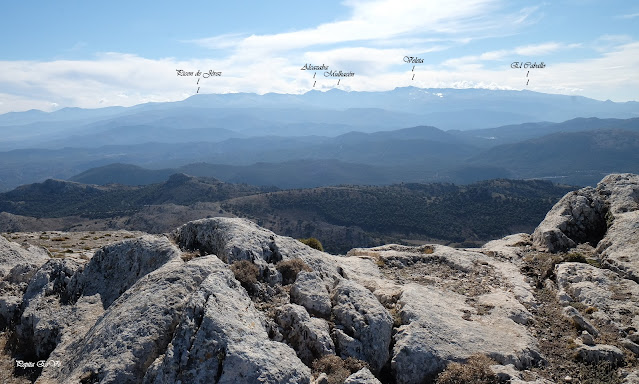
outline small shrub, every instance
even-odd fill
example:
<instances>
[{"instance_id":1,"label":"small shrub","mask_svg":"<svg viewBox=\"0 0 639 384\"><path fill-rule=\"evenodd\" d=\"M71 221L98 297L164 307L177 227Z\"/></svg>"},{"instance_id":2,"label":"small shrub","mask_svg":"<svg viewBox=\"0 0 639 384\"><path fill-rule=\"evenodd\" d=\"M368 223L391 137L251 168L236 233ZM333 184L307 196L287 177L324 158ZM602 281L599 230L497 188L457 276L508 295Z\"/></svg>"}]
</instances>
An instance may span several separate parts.
<instances>
[{"instance_id":1,"label":"small shrub","mask_svg":"<svg viewBox=\"0 0 639 384\"><path fill-rule=\"evenodd\" d=\"M598 311L598 308L593 306L590 306L586 308L585 311L586 314L591 314Z\"/></svg>"},{"instance_id":2,"label":"small shrub","mask_svg":"<svg viewBox=\"0 0 639 384\"><path fill-rule=\"evenodd\" d=\"M333 355L326 355L315 361L312 364L313 373L317 376L322 373L327 373L328 384L342 384L351 374L356 372L363 368L369 366L366 362L350 357L344 360L337 356Z\"/></svg>"},{"instance_id":3,"label":"small shrub","mask_svg":"<svg viewBox=\"0 0 639 384\"><path fill-rule=\"evenodd\" d=\"M434 248L431 246L425 246L421 249L421 253L426 254L432 254L434 252Z\"/></svg>"},{"instance_id":4,"label":"small shrub","mask_svg":"<svg viewBox=\"0 0 639 384\"><path fill-rule=\"evenodd\" d=\"M297 258L279 262L276 266L277 270L282 274L283 283L284 285L291 284L295 281L299 272L302 271L312 272L312 270L302 259Z\"/></svg>"},{"instance_id":5,"label":"small shrub","mask_svg":"<svg viewBox=\"0 0 639 384\"><path fill-rule=\"evenodd\" d=\"M253 289L253 285L257 283L257 279L259 272L258 267L249 261L245 260L241 260L233 263L230 267L236 278L247 291L251 291Z\"/></svg>"},{"instance_id":6,"label":"small shrub","mask_svg":"<svg viewBox=\"0 0 639 384\"><path fill-rule=\"evenodd\" d=\"M445 370L437 376L437 384L498 384L499 380L496 374L490 369L490 365L496 364L496 362L485 355L476 354L469 357L468 361L464 364L455 362L449 363Z\"/></svg>"},{"instance_id":7,"label":"small shrub","mask_svg":"<svg viewBox=\"0 0 639 384\"><path fill-rule=\"evenodd\" d=\"M194 251L190 252L182 252L181 258L185 261L187 262L199 256L199 252L197 251ZM231 269L233 268L232 266ZM237 275L236 278L237 280Z\"/></svg>"},{"instance_id":8,"label":"small shrub","mask_svg":"<svg viewBox=\"0 0 639 384\"><path fill-rule=\"evenodd\" d=\"M572 262L587 263L587 260L583 254L577 252L573 252L566 255L564 259L565 262Z\"/></svg>"},{"instance_id":9,"label":"small shrub","mask_svg":"<svg viewBox=\"0 0 639 384\"><path fill-rule=\"evenodd\" d=\"M312 237L308 238L302 238L297 240L308 246L312 248L316 249L320 251L324 251L324 249L321 243L317 238Z\"/></svg>"}]
</instances>

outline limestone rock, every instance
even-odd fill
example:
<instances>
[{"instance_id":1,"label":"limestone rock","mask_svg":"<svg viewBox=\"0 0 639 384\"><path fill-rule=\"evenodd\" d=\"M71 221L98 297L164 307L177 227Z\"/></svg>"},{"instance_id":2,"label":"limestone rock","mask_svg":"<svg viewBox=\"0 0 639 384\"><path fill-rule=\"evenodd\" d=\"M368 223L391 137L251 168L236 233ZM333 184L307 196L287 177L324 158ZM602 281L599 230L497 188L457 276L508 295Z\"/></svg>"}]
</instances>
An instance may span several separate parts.
<instances>
[{"instance_id":1,"label":"limestone rock","mask_svg":"<svg viewBox=\"0 0 639 384\"><path fill-rule=\"evenodd\" d=\"M373 372L378 372L389 358L389 348L393 321L386 309L380 304L372 293L357 283L342 278L338 283L332 293L333 313L336 325L336 347L343 359L349 356L368 362Z\"/></svg>"},{"instance_id":2,"label":"limestone rock","mask_svg":"<svg viewBox=\"0 0 639 384\"><path fill-rule=\"evenodd\" d=\"M534 245L543 250L551 252L564 251L574 247L580 243L592 242L597 243L603 236L606 230L605 216L607 211L607 207L604 198L598 194L594 188L588 187L567 194L548 212L545 218L535 230L532 237Z\"/></svg>"},{"instance_id":3,"label":"limestone rock","mask_svg":"<svg viewBox=\"0 0 639 384\"><path fill-rule=\"evenodd\" d=\"M311 318L303 307L295 304L288 304L278 310L277 322L283 329L282 333L286 339L287 343L293 347L299 357L306 365L310 366L313 360L328 354L335 354L334 345L330 335L328 323L324 319Z\"/></svg>"},{"instance_id":4,"label":"limestone rock","mask_svg":"<svg viewBox=\"0 0 639 384\"><path fill-rule=\"evenodd\" d=\"M639 243L639 175L627 174L614 174L606 176L597 186L599 193L607 197L609 208L608 222L611 223L605 236L597 247L597 251L601 254L605 264L610 268L621 274L621 276L632 279L639 284L639 255L637 251Z\"/></svg>"},{"instance_id":5,"label":"limestone rock","mask_svg":"<svg viewBox=\"0 0 639 384\"><path fill-rule=\"evenodd\" d=\"M587 307L591 308L592 316L604 323L610 324L621 330L631 327L639 330L639 285L634 281L622 278L612 271L583 263L562 263L556 266L555 271L559 288L558 296L564 299L564 306L574 301L581 303ZM596 333L585 327L591 327L583 324L582 327L596 337ZM567 310L582 317L574 308Z\"/></svg>"},{"instance_id":6,"label":"limestone rock","mask_svg":"<svg viewBox=\"0 0 639 384\"><path fill-rule=\"evenodd\" d=\"M9 271L16 266L22 264L27 264L36 266L40 266L46 262L49 258L48 254L44 249L34 246L22 247L18 244L8 240L2 236L0 236L0 278L4 278L7 277ZM24 282L25 278L21 280Z\"/></svg>"},{"instance_id":7,"label":"limestone rock","mask_svg":"<svg viewBox=\"0 0 639 384\"><path fill-rule=\"evenodd\" d=\"M67 287L73 275L82 269L83 264L73 259L50 259L45 265L40 268L30 282L23 297L23 310L20 323L16 327L16 334L22 346L31 354L35 355L39 359L47 357L60 341L64 333L66 327L73 326L76 319L74 315L83 311L68 305L63 305L62 302L68 300ZM103 312L98 309L97 313L91 310L96 316L93 321ZM88 320L83 315L83 320Z\"/></svg>"},{"instance_id":8,"label":"limestone rock","mask_svg":"<svg viewBox=\"0 0 639 384\"><path fill-rule=\"evenodd\" d=\"M301 305L310 313L322 317L326 317L330 316L331 310L331 302L329 293L324 282L321 278L318 272L310 272L300 271L294 284L292 285L290 293L291 302Z\"/></svg>"},{"instance_id":9,"label":"limestone rock","mask_svg":"<svg viewBox=\"0 0 639 384\"><path fill-rule=\"evenodd\" d=\"M598 330L587 320L581 314L577 309L571 306L565 306L563 311L564 316L573 321L579 328L584 330L596 337L599 335Z\"/></svg>"},{"instance_id":10,"label":"limestone rock","mask_svg":"<svg viewBox=\"0 0 639 384\"><path fill-rule=\"evenodd\" d=\"M603 362L611 363L614 366L622 364L624 360L623 352L618 348L614 346L601 344L598 344L593 346L583 345L579 346L576 350L578 357L587 363L596 364Z\"/></svg>"},{"instance_id":11,"label":"limestone rock","mask_svg":"<svg viewBox=\"0 0 639 384\"><path fill-rule=\"evenodd\" d=\"M214 256L195 259L185 264L180 258L172 260L141 278L112 304L84 336L65 346L56 348L49 358L61 360L61 368L45 368L39 380L43 382L58 382L99 381L103 383L137 383L142 381L159 383L190 382L209 382L218 377L222 383L244 377L246 382L309 382L310 372L287 345L270 341L262 325L262 320L227 266Z\"/></svg>"},{"instance_id":12,"label":"limestone rock","mask_svg":"<svg viewBox=\"0 0 639 384\"><path fill-rule=\"evenodd\" d=\"M314 270L331 279L339 277L335 257L307 246L292 238L277 235L270 231L261 227L246 219L216 217L218 218L204 219L190 222L178 228L172 235L182 249L199 250L201 254L215 254L223 261L229 264L239 260L250 260L264 270L267 264L275 264L279 261L300 258Z\"/></svg>"},{"instance_id":13,"label":"limestone rock","mask_svg":"<svg viewBox=\"0 0 639 384\"><path fill-rule=\"evenodd\" d=\"M41 248L30 246L25 248L0 236L0 329L15 323L19 316L21 302L24 291L27 287L29 281L36 272L38 268L46 262L49 257L45 250Z\"/></svg>"},{"instance_id":14,"label":"limestone rock","mask_svg":"<svg viewBox=\"0 0 639 384\"><path fill-rule=\"evenodd\" d=\"M142 277L168 262L180 259L180 251L167 238L146 235L137 239L133 239L110 245L98 250L81 273L75 276L71 282L69 288L72 299L82 296L91 296L95 294L100 294L105 310L131 286Z\"/></svg>"},{"instance_id":15,"label":"limestone rock","mask_svg":"<svg viewBox=\"0 0 639 384\"><path fill-rule=\"evenodd\" d=\"M358 371L350 375L344 382L344 384L381 384L379 380L374 376L368 368L363 368Z\"/></svg>"},{"instance_id":16,"label":"limestone rock","mask_svg":"<svg viewBox=\"0 0 639 384\"><path fill-rule=\"evenodd\" d=\"M461 361L476 353L486 354L501 364L512 364L519 369L528 367L540 360L536 342L527 332L525 327L506 317L499 311L482 315L471 315L477 311L466 302L466 297L456 293L442 290L431 286L427 287L416 284L410 284L404 287L404 291L400 299L402 325L396 335L392 367L396 375L397 382L402 384L420 383L433 378L451 361Z\"/></svg>"},{"instance_id":17,"label":"limestone rock","mask_svg":"<svg viewBox=\"0 0 639 384\"><path fill-rule=\"evenodd\" d=\"M533 242L539 249L552 252L565 251L578 245L587 242L594 246L608 267L625 277L639 282L639 258L636 251L639 241L639 175L629 174L612 174L607 176L598 184L596 189L589 187L572 192L563 197L548 213L533 234Z\"/></svg>"},{"instance_id":18,"label":"limestone rock","mask_svg":"<svg viewBox=\"0 0 639 384\"><path fill-rule=\"evenodd\" d=\"M239 289L239 284L230 272L215 256L204 257L195 260L199 262L205 262L216 270L209 274L189 300L164 355L158 356L144 378L144 383L207 383L211 382L226 383L244 382L283 383L310 383L310 370L299 359L291 348L285 344L269 340L267 333L263 325L263 320L244 291Z\"/></svg>"}]
</instances>

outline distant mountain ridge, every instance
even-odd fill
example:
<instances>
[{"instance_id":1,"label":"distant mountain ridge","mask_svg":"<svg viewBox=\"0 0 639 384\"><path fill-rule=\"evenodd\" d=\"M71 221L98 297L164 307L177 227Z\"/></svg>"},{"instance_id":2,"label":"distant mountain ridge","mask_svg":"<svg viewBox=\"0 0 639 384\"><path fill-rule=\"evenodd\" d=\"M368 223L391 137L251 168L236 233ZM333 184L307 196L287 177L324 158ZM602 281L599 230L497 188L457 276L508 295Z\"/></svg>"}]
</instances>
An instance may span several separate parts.
<instances>
[{"instance_id":1,"label":"distant mountain ridge","mask_svg":"<svg viewBox=\"0 0 639 384\"><path fill-rule=\"evenodd\" d=\"M228 182L239 182L257 185L275 185L281 188L303 188L343 184L363 184L376 185L403 182L445 182L466 183L495 178L546 178L577 185L592 185L604 175L613 171L639 172L639 119L593 119L574 119L563 123L539 123L491 129L485 135L478 131L461 132L451 131L445 132L433 127L418 127L372 133L352 132L333 138L254 138L229 140L210 148L208 161L159 170L132 169L114 165L90 170L72 177L71 180L97 184L119 183L133 185L164 181L171 173L182 172L193 175L215 177ZM220 160L233 153L242 153L249 164L222 164ZM538 134L551 132L547 135L519 141L515 138L534 136L527 128L540 127ZM506 143L494 146L485 143L498 141ZM471 138L477 134L481 135L481 142ZM611 129L607 127L622 127L625 129ZM255 152L259 147L263 152ZM587 130L577 131L581 127Z\"/></svg>"},{"instance_id":2,"label":"distant mountain ridge","mask_svg":"<svg viewBox=\"0 0 639 384\"><path fill-rule=\"evenodd\" d=\"M481 160L484 152L499 145L512 144L559 132L573 132L615 129L631 132L639 130L639 102L614 103L573 96L544 94L526 91L499 91L472 89L423 89L407 87L381 92L314 91L299 95L243 94L198 95L179 102L143 104L127 108L116 107L96 110L66 109L50 113L31 111L20 114L0 115L0 191L50 178L67 179L90 169L116 163L132 164L149 169L176 169L192 163L216 164L221 180L269 185L266 175L274 175L283 188L329 185L336 183L381 184L400 182L448 182L465 183L493 177L566 177L563 182L580 185L595 184L605 172L636 172L623 158L607 167L571 168L568 176L557 170L540 173L531 171L535 164L524 164L516 158L512 161ZM553 152L548 156L561 168L561 153ZM597 156L612 158L611 154L597 152ZM574 172L590 172L585 177Z\"/></svg>"}]
</instances>

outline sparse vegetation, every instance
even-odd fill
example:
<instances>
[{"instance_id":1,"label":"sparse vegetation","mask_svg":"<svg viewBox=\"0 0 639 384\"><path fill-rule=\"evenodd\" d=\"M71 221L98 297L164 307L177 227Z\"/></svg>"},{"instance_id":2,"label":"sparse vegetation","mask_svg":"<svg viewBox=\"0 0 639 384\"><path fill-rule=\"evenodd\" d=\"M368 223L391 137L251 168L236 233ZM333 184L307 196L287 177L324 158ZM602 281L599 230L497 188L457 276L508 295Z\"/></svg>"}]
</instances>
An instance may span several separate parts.
<instances>
[{"instance_id":1,"label":"sparse vegetation","mask_svg":"<svg viewBox=\"0 0 639 384\"><path fill-rule=\"evenodd\" d=\"M303 260L299 259L291 259L289 260L281 261L276 265L276 269L282 274L283 284L285 285L294 283L296 279L299 272L302 271L312 272L312 270Z\"/></svg>"},{"instance_id":2,"label":"sparse vegetation","mask_svg":"<svg viewBox=\"0 0 639 384\"><path fill-rule=\"evenodd\" d=\"M257 278L259 274L259 270L257 266L251 262L246 260L241 260L233 263L230 268L233 273L234 273L235 277L248 292L252 291L254 286L257 282Z\"/></svg>"},{"instance_id":3,"label":"sparse vegetation","mask_svg":"<svg viewBox=\"0 0 639 384\"><path fill-rule=\"evenodd\" d=\"M317 376L322 373L326 373L328 384L342 384L347 377L361 369L368 366L366 362L350 357L344 360L337 356L333 355L326 355L312 363L312 368L314 376Z\"/></svg>"},{"instance_id":4,"label":"sparse vegetation","mask_svg":"<svg viewBox=\"0 0 639 384\"><path fill-rule=\"evenodd\" d=\"M308 246L312 248L316 249L320 251L324 251L322 244L318 239L314 237L309 237L311 238L302 238L298 239L299 241Z\"/></svg>"},{"instance_id":5,"label":"sparse vegetation","mask_svg":"<svg viewBox=\"0 0 639 384\"><path fill-rule=\"evenodd\" d=\"M496 362L485 355L476 354L469 357L465 363L459 363L455 362L449 363L445 370L437 376L437 384L498 384L499 380L496 374L490 369L490 365L496 364Z\"/></svg>"}]
</instances>

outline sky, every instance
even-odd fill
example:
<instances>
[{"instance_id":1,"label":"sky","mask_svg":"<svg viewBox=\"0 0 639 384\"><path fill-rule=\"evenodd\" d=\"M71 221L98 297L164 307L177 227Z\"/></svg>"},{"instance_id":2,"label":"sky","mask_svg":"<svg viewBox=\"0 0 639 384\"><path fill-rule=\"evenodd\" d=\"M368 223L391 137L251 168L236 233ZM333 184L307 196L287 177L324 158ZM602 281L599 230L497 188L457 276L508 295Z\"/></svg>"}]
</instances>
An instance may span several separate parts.
<instances>
[{"instance_id":1,"label":"sky","mask_svg":"<svg viewBox=\"0 0 639 384\"><path fill-rule=\"evenodd\" d=\"M33 109L51 111L66 107L97 108L111 106L129 106L147 102L180 101L197 93L303 93L311 90L380 91L409 86L425 88L476 88L522 90L585 96L600 100L639 101L639 2L623 0L570 0L534 1L481 0L279 1L146 1L25 0L4 3L0 17L0 113ZM543 63L543 68L512 68L513 62ZM305 65L328 65L328 71L300 70ZM348 77L326 77L327 71L354 73ZM193 72L193 76L177 76L177 70ZM423 60L418 63L406 62L408 56ZM221 72L220 76L202 76L210 71Z\"/></svg>"}]
</instances>

